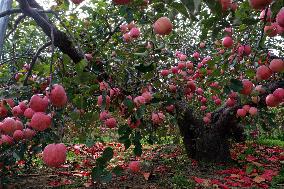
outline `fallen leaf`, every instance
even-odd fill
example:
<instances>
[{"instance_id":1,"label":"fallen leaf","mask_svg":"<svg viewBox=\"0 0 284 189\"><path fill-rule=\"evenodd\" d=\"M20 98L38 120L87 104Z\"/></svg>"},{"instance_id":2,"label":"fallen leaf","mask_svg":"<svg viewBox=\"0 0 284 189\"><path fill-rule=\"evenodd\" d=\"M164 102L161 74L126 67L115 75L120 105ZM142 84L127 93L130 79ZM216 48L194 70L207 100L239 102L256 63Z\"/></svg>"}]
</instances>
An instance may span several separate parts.
<instances>
[{"instance_id":1,"label":"fallen leaf","mask_svg":"<svg viewBox=\"0 0 284 189\"><path fill-rule=\"evenodd\" d=\"M193 177L194 181L199 184L203 183L205 180L201 178L195 177Z\"/></svg>"},{"instance_id":2,"label":"fallen leaf","mask_svg":"<svg viewBox=\"0 0 284 189\"><path fill-rule=\"evenodd\" d=\"M254 161L251 162L251 163L257 166L258 167L264 166L262 164Z\"/></svg>"},{"instance_id":3,"label":"fallen leaf","mask_svg":"<svg viewBox=\"0 0 284 189\"><path fill-rule=\"evenodd\" d=\"M253 180L254 182L259 183L264 182L266 180L264 178L260 176L256 176Z\"/></svg>"},{"instance_id":4,"label":"fallen leaf","mask_svg":"<svg viewBox=\"0 0 284 189\"><path fill-rule=\"evenodd\" d=\"M207 187L211 186L211 180L207 179L206 178L202 184L202 186Z\"/></svg>"},{"instance_id":5,"label":"fallen leaf","mask_svg":"<svg viewBox=\"0 0 284 189\"><path fill-rule=\"evenodd\" d=\"M231 174L230 177L233 178L239 178L241 176L236 174Z\"/></svg>"},{"instance_id":6,"label":"fallen leaf","mask_svg":"<svg viewBox=\"0 0 284 189\"><path fill-rule=\"evenodd\" d=\"M151 174L152 173L143 173L144 178L147 182L148 181Z\"/></svg>"}]
</instances>

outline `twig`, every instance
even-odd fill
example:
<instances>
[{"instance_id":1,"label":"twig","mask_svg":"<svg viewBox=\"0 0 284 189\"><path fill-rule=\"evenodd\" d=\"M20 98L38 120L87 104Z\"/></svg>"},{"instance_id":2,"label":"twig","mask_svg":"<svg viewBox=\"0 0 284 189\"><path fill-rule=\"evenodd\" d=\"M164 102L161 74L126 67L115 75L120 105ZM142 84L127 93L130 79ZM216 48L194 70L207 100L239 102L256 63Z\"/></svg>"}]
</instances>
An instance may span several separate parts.
<instances>
[{"instance_id":1,"label":"twig","mask_svg":"<svg viewBox=\"0 0 284 189\"><path fill-rule=\"evenodd\" d=\"M22 13L22 10L20 9L9 9L11 10L7 10L5 11L0 13L0 18L6 16L13 14L20 13Z\"/></svg>"},{"instance_id":2,"label":"twig","mask_svg":"<svg viewBox=\"0 0 284 189\"><path fill-rule=\"evenodd\" d=\"M269 8L266 8L264 19L264 23L262 29L260 38L258 42L257 43L257 50L260 46L260 44L264 36L264 29L266 25L267 19L267 15ZM255 52L254 57L253 56L252 62L254 62L256 57L258 53L257 52L259 51Z\"/></svg>"},{"instance_id":3,"label":"twig","mask_svg":"<svg viewBox=\"0 0 284 189\"><path fill-rule=\"evenodd\" d=\"M12 61L20 59L33 59L28 55L24 55L16 57L12 58L3 60L5 61L0 62L0 66L1 66Z\"/></svg>"},{"instance_id":4,"label":"twig","mask_svg":"<svg viewBox=\"0 0 284 189\"><path fill-rule=\"evenodd\" d=\"M105 40L104 41L101 46L103 46L107 43L108 43L111 38L118 30L120 26L123 22L122 20L119 24L118 22L118 24L114 29L114 30L108 33ZM96 54L99 52L98 49L93 53Z\"/></svg>"},{"instance_id":5,"label":"twig","mask_svg":"<svg viewBox=\"0 0 284 189\"><path fill-rule=\"evenodd\" d=\"M49 80L50 79L49 87L49 91L51 94L52 85L52 81L53 73L52 69L54 58L54 52L55 48L54 43L54 30L55 29L51 28L51 53L50 68L50 76Z\"/></svg>"},{"instance_id":6,"label":"twig","mask_svg":"<svg viewBox=\"0 0 284 189\"><path fill-rule=\"evenodd\" d=\"M47 47L51 45L51 41L50 41L46 43L38 49L36 53L33 57L31 62L30 67L27 74L23 84L24 86L27 85L28 78L29 78L32 72L32 70L35 64L38 57L43 50Z\"/></svg>"},{"instance_id":7,"label":"twig","mask_svg":"<svg viewBox=\"0 0 284 189\"><path fill-rule=\"evenodd\" d=\"M20 8L15 8L17 9L12 9L4 11L0 13L0 18L6 16L14 14L24 13L23 12ZM37 9L35 10L41 13L52 13L55 11L51 10L39 10Z\"/></svg>"},{"instance_id":8,"label":"twig","mask_svg":"<svg viewBox=\"0 0 284 189\"><path fill-rule=\"evenodd\" d=\"M6 34L5 38L8 38L10 35L11 34L15 31L21 21L25 19L26 15L22 14L24 15L20 15L16 20L14 24L12 29L11 30L11 31Z\"/></svg>"}]
</instances>

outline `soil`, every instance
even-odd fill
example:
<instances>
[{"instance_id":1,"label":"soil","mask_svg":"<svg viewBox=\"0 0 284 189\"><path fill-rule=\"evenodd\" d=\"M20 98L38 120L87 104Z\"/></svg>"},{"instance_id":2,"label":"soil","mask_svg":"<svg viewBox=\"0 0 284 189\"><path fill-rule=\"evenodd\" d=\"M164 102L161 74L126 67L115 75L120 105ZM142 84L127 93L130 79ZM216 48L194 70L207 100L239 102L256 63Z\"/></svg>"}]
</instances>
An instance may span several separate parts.
<instances>
[{"instance_id":1,"label":"soil","mask_svg":"<svg viewBox=\"0 0 284 189\"><path fill-rule=\"evenodd\" d=\"M68 160L65 165L57 169L46 168L43 164L34 165L28 174L24 174L22 169L18 167L18 172L6 177L5 184L1 187L6 189L17 188L21 189L56 188L109 188L113 189L120 188L154 189L177 188L268 188L273 181L273 177L277 176L282 166L283 169L284 149L279 147L269 147L251 143L236 144L231 150L231 154L233 161L230 163L219 163L211 164L188 159L181 147L168 145L166 146L160 146L146 147L141 158L134 157L130 150L128 154L124 152L123 145L112 143L105 146L112 146L115 150L115 156L110 165L120 165L124 170L120 176L113 175L112 181L106 184L98 183L91 184L91 169L94 165L96 159L102 151L104 145L100 144L96 145L91 148L81 145L70 146ZM140 172L136 173L131 172L128 168L128 160L138 160L142 163ZM276 185L282 187L283 182Z\"/></svg>"}]
</instances>

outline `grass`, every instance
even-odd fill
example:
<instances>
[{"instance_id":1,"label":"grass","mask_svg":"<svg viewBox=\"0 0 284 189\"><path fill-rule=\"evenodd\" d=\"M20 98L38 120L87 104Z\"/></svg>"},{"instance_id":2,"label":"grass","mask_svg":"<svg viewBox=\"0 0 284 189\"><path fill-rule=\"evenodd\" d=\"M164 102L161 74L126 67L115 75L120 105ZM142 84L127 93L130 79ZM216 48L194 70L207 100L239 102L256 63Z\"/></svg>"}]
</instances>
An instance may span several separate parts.
<instances>
[{"instance_id":1,"label":"grass","mask_svg":"<svg viewBox=\"0 0 284 189\"><path fill-rule=\"evenodd\" d=\"M172 186L173 184L173 188L182 188L187 189L196 187L195 186L195 182L191 180L190 180L183 175L181 174L177 174L177 173L172 177L171 182Z\"/></svg>"},{"instance_id":2,"label":"grass","mask_svg":"<svg viewBox=\"0 0 284 189\"><path fill-rule=\"evenodd\" d=\"M284 142L283 140L273 139L269 139L261 138L256 141L258 144L274 147L272 146L275 146L284 147Z\"/></svg>"},{"instance_id":3,"label":"grass","mask_svg":"<svg viewBox=\"0 0 284 189\"><path fill-rule=\"evenodd\" d=\"M284 188L284 165L282 165L281 169L278 175L277 176L273 178L271 188L269 189L273 189Z\"/></svg>"}]
</instances>

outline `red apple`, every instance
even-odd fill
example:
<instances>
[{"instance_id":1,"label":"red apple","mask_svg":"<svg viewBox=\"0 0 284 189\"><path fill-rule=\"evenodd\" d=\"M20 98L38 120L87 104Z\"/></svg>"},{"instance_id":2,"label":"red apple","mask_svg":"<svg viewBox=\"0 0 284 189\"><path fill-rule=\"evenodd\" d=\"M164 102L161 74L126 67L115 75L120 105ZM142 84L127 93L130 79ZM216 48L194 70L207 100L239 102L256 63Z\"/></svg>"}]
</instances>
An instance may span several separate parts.
<instances>
[{"instance_id":1,"label":"red apple","mask_svg":"<svg viewBox=\"0 0 284 189\"><path fill-rule=\"evenodd\" d=\"M153 25L153 28L155 33L161 35L166 35L170 34L173 29L173 25L169 19L170 18L164 17L159 18Z\"/></svg>"}]
</instances>

